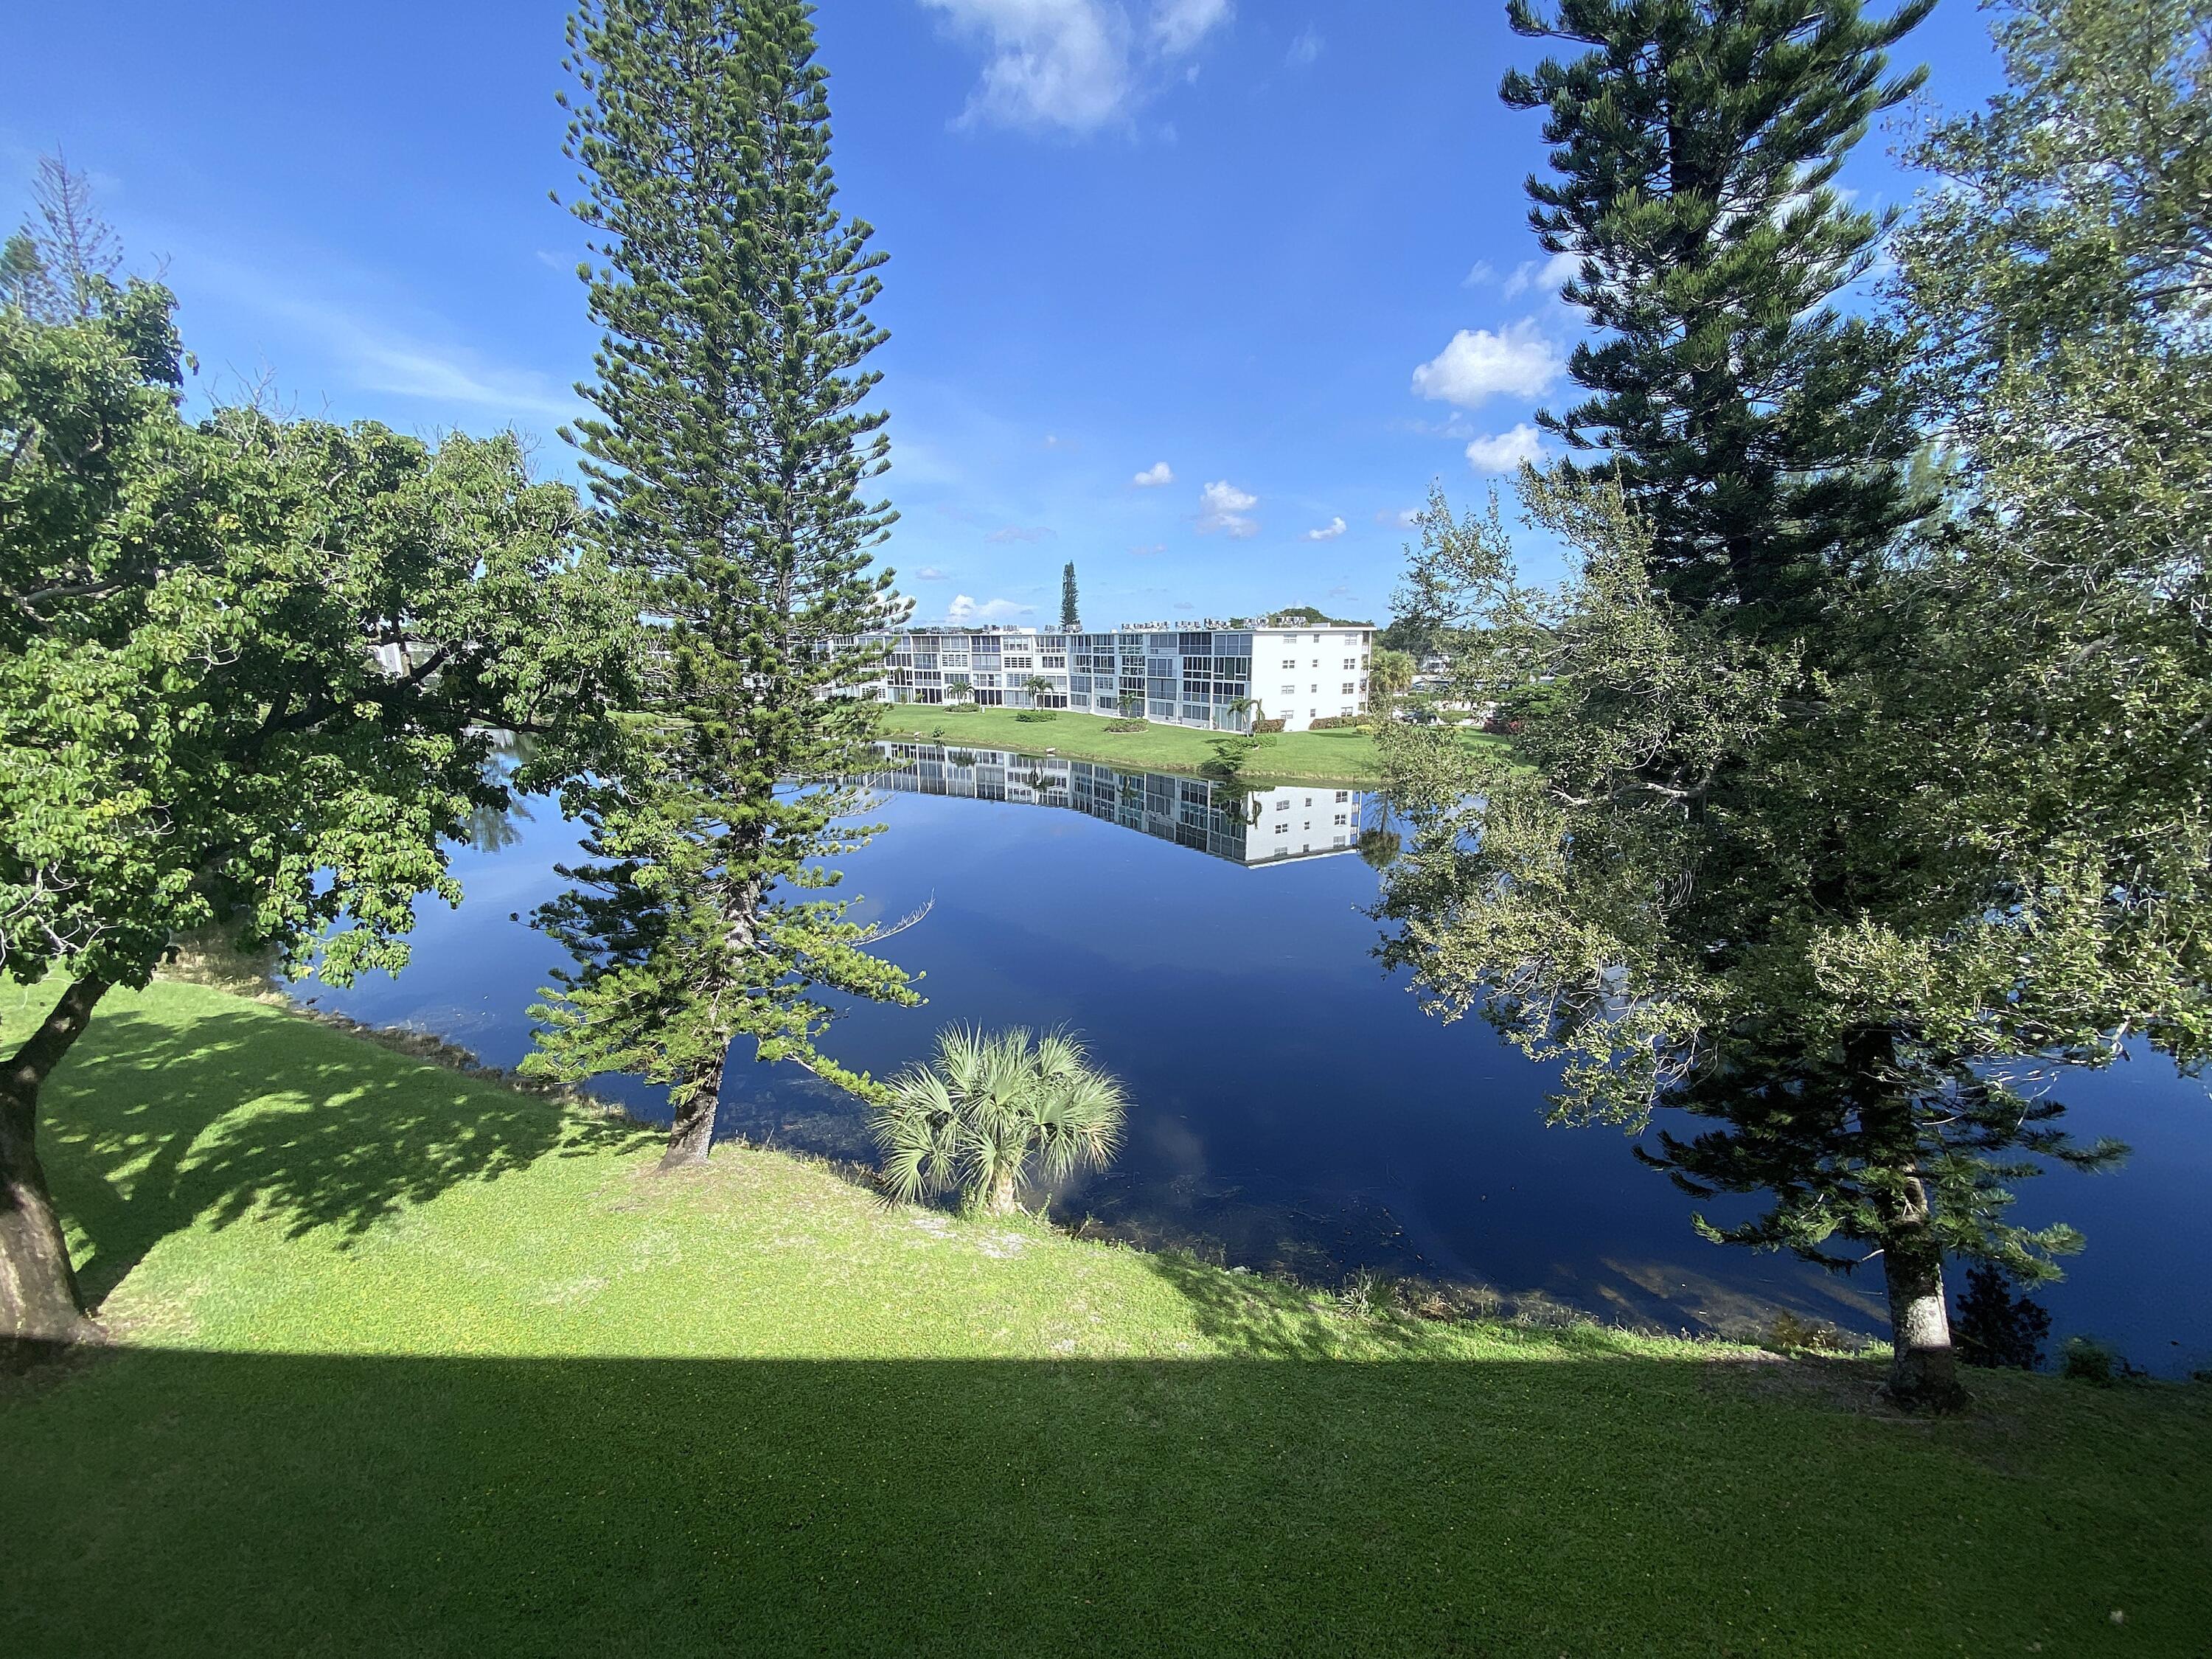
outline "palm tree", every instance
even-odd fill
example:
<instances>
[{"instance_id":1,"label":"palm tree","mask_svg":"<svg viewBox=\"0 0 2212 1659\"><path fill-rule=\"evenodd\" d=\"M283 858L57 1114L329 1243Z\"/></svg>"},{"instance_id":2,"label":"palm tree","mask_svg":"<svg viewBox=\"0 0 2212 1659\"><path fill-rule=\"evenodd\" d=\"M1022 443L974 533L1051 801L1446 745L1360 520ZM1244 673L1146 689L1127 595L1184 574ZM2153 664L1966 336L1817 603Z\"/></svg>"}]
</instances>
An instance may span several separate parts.
<instances>
[{"instance_id":1,"label":"palm tree","mask_svg":"<svg viewBox=\"0 0 2212 1659\"><path fill-rule=\"evenodd\" d=\"M1419 665L1411 654L1384 647L1373 651L1370 665L1370 708L1377 713L1387 713L1411 686Z\"/></svg>"},{"instance_id":2,"label":"palm tree","mask_svg":"<svg viewBox=\"0 0 2212 1659\"><path fill-rule=\"evenodd\" d=\"M973 689L970 681L963 676L956 675L945 683L945 694L954 702L958 702L967 701Z\"/></svg>"},{"instance_id":3,"label":"palm tree","mask_svg":"<svg viewBox=\"0 0 2212 1659\"><path fill-rule=\"evenodd\" d=\"M1030 697L1032 707L1040 709L1047 707L1043 700L1053 690L1052 682L1042 675L1033 675L1024 682L1023 688Z\"/></svg>"},{"instance_id":4,"label":"palm tree","mask_svg":"<svg viewBox=\"0 0 2212 1659\"><path fill-rule=\"evenodd\" d=\"M1031 1169L1050 1182L1083 1167L1104 1168L1120 1144L1127 1104L1117 1080L1088 1065L1081 1042L1060 1030L1036 1036L1021 1027L994 1034L955 1027L939 1033L934 1065L910 1066L891 1080L890 1097L872 1119L872 1129L884 1153L883 1183L893 1198L909 1202L957 1187L987 1214L1011 1214Z\"/></svg>"}]
</instances>

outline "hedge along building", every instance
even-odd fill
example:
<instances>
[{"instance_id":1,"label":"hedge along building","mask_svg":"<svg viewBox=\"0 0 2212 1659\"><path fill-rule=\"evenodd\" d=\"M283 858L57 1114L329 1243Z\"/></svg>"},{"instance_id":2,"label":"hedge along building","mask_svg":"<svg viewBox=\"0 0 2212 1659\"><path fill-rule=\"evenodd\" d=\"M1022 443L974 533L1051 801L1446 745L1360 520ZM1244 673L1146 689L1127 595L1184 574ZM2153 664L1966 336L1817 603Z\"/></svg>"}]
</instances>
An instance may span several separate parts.
<instances>
[{"instance_id":1,"label":"hedge along building","mask_svg":"<svg viewBox=\"0 0 2212 1659\"><path fill-rule=\"evenodd\" d=\"M868 635L889 649L880 677L868 690L890 702L936 704L971 701L988 707L1066 708L1224 732L1249 732L1256 720L1282 720L1285 731L1306 731L1316 721L1366 714L1374 629L1354 625L1237 626L1209 621L1194 627L1164 623L1127 624L1110 633L1043 631L1025 627L976 630L919 628Z\"/></svg>"}]
</instances>

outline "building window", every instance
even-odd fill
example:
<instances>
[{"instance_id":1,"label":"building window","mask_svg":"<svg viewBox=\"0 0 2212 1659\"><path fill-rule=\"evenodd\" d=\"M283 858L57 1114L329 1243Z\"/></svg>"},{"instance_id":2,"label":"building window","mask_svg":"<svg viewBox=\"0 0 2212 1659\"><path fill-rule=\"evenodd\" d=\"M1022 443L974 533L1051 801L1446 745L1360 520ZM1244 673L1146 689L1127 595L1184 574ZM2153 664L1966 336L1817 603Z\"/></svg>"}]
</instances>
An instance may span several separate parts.
<instances>
[{"instance_id":1,"label":"building window","mask_svg":"<svg viewBox=\"0 0 2212 1659\"><path fill-rule=\"evenodd\" d=\"M1335 801L1340 804L1347 802L1349 799L1349 791L1337 791L1335 794Z\"/></svg>"},{"instance_id":2,"label":"building window","mask_svg":"<svg viewBox=\"0 0 2212 1659\"><path fill-rule=\"evenodd\" d=\"M1335 815L1334 820L1334 823L1339 826L1345 826L1347 823L1347 815L1340 813Z\"/></svg>"},{"instance_id":3,"label":"building window","mask_svg":"<svg viewBox=\"0 0 2212 1659\"><path fill-rule=\"evenodd\" d=\"M1355 694L1356 689L1355 684L1347 682L1343 684L1342 689L1343 695L1351 696Z\"/></svg>"}]
</instances>

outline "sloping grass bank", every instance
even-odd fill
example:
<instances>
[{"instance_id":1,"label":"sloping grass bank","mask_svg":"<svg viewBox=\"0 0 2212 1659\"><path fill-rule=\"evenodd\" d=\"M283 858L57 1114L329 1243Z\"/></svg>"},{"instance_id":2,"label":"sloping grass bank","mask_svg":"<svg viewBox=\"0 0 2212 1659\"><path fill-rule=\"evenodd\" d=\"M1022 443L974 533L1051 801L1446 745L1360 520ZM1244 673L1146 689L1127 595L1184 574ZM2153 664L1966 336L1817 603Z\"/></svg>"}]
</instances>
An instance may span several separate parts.
<instances>
[{"instance_id":1,"label":"sloping grass bank","mask_svg":"<svg viewBox=\"0 0 2212 1659\"><path fill-rule=\"evenodd\" d=\"M1134 769L1196 774L1214 757L1213 741L1221 734L1170 725L1149 725L1138 732L1110 732L1106 717L1060 710L1048 721L1023 721L1012 708L985 708L965 714L935 706L888 705L881 711L881 735L1038 755L1050 748L1060 757L1105 763ZM1370 787L1381 781L1380 763L1371 733L1358 728L1332 728L1324 731L1281 733L1255 757L1248 774L1254 781L1310 781ZM1469 744L1497 744L1504 739L1469 732L1462 739Z\"/></svg>"},{"instance_id":2,"label":"sloping grass bank","mask_svg":"<svg viewBox=\"0 0 2212 1659\"><path fill-rule=\"evenodd\" d=\"M2044 1378L1990 1378L1972 1415L1941 1424L1898 1419L1870 1406L1874 1375L1855 1364L1787 1364L1620 1334L1349 1319L1325 1298L1171 1258L882 1204L827 1170L774 1152L726 1149L702 1171L656 1178L652 1144L632 1127L466 1078L217 991L163 984L114 1000L51 1091L48 1164L122 1349L0 1385L1 1651L27 1655L787 1651L1866 1654L2191 1652L2212 1626L2212 1390L2174 1386L2096 1390ZM24 994L6 990L0 1014L20 1030Z\"/></svg>"}]
</instances>

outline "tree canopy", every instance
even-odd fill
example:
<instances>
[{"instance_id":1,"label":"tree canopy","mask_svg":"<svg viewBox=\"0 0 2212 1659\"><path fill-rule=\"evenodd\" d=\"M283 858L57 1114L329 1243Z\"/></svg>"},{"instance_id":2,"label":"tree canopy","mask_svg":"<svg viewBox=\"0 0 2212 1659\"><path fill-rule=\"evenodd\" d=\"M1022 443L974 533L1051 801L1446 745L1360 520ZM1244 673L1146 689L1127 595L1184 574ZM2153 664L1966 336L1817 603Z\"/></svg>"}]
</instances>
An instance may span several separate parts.
<instances>
[{"instance_id":1,"label":"tree canopy","mask_svg":"<svg viewBox=\"0 0 2212 1659\"><path fill-rule=\"evenodd\" d=\"M854 639L903 615L890 573L872 564L896 514L862 492L888 465L884 410L866 406L879 377L861 366L885 336L866 316L880 287L870 228L835 205L825 72L815 58L810 8L795 0L669 7L643 0L603 0L571 20L571 65L580 89L568 140L586 189L574 208L595 236L588 302L605 334L586 395L598 412L574 428L599 511L592 523L611 564L639 584L652 622L618 749L566 799L589 832L573 889L539 917L576 959L542 1006L537 1068L569 1078L626 1072L668 1085L676 1109L669 1161L706 1157L729 1050L743 1038L762 1061L789 1060L855 1091L874 1086L816 1046L833 1012L820 994L918 1001L902 971L866 948L884 930L851 919L846 900L794 896L836 885L834 859L867 840L853 784L872 757L873 710L858 694L885 653Z\"/></svg>"},{"instance_id":2,"label":"tree canopy","mask_svg":"<svg viewBox=\"0 0 2212 1659\"><path fill-rule=\"evenodd\" d=\"M46 1267L0 1273L0 1327L17 1334L74 1320L73 1292L56 1276L30 1132L39 1088L112 983L143 985L176 938L211 927L332 981L404 963L416 896L459 898L441 843L508 791L484 767L495 726L549 732L533 775L556 771L591 722L623 623L617 592L576 539L574 492L532 480L517 441L450 436L435 447L368 422L347 428L228 408L195 423L180 415L181 354L166 289L94 279L89 314L48 323L16 307L0 307L0 963L14 979L64 987L53 1017L9 1060L0 1104L14 1125L0 1147L0 1171L15 1187L0 1256Z\"/></svg>"}]
</instances>

